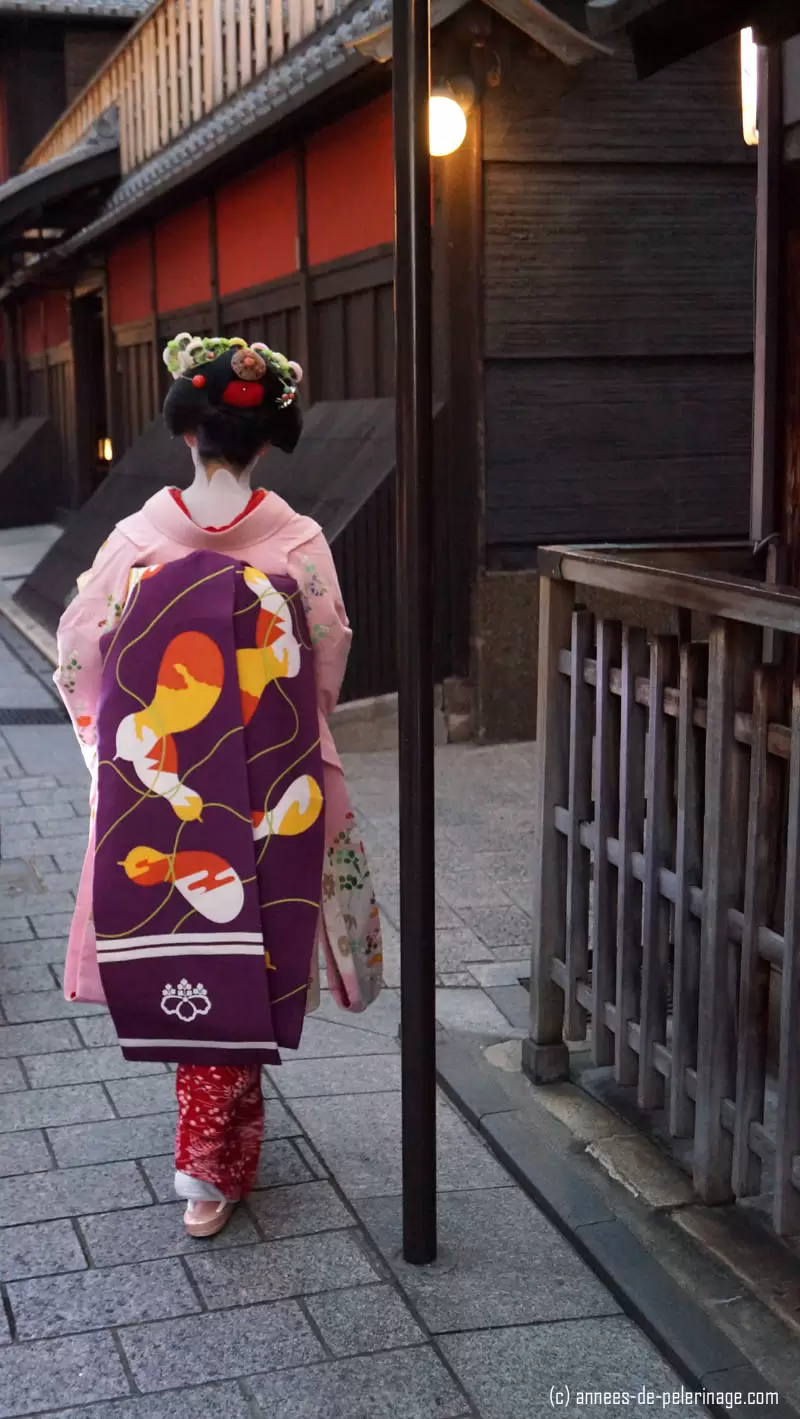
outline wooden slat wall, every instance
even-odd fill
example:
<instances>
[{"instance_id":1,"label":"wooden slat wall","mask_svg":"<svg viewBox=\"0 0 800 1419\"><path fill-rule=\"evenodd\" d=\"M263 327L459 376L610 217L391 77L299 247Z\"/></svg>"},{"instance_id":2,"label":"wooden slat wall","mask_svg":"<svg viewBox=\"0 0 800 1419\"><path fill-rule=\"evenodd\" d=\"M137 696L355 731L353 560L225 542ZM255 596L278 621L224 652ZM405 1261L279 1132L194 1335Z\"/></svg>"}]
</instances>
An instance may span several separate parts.
<instances>
[{"instance_id":1,"label":"wooden slat wall","mask_svg":"<svg viewBox=\"0 0 800 1419\"><path fill-rule=\"evenodd\" d=\"M663 538L725 535L746 529L749 503L746 457L750 446L752 374L747 361L719 362L709 358L697 361L490 361L487 370L487 515L490 545L506 548L522 543Z\"/></svg>"},{"instance_id":2,"label":"wooden slat wall","mask_svg":"<svg viewBox=\"0 0 800 1419\"><path fill-rule=\"evenodd\" d=\"M738 42L722 45L641 84L628 58L600 59L574 70L522 53L509 42L502 56L503 84L488 94L484 107L485 364L487 424L486 557L493 566L532 565L537 546L550 541L743 535L748 526L755 181L753 160L741 137Z\"/></svg>"}]
</instances>

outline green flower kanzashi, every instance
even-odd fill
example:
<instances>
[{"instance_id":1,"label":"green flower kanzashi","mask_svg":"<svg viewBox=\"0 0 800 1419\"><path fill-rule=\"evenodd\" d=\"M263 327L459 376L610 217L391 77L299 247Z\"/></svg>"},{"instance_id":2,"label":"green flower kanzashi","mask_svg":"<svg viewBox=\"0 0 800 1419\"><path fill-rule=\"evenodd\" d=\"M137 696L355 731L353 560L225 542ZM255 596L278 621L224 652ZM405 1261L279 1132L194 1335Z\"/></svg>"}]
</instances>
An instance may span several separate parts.
<instances>
[{"instance_id":1,"label":"green flower kanzashi","mask_svg":"<svg viewBox=\"0 0 800 1419\"><path fill-rule=\"evenodd\" d=\"M248 342L241 337L196 337L186 332L181 332L167 343L162 358L173 378L188 374L192 369L217 358L228 350L248 348ZM282 354L272 350L262 342L253 342L249 347L258 353L281 381L287 396L293 396L303 372Z\"/></svg>"}]
</instances>

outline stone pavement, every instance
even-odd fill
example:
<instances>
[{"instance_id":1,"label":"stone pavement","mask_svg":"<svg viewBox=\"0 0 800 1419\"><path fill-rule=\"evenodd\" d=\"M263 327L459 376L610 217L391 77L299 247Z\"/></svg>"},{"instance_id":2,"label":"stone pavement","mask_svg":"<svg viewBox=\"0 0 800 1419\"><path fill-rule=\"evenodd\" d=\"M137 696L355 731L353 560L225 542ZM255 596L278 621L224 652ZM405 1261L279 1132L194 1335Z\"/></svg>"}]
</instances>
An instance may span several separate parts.
<instances>
[{"instance_id":1,"label":"stone pavement","mask_svg":"<svg viewBox=\"0 0 800 1419\"><path fill-rule=\"evenodd\" d=\"M84 769L68 727L7 726L0 735L0 811L3 833L0 891L0 1417L47 1414L66 1419L424 1419L536 1419L551 1412L551 1387L571 1387L566 1414L647 1415L635 1398L643 1387L659 1393L681 1389L679 1379L448 1104L440 1102L440 1259L434 1267L414 1270L400 1260L399 957L395 767L391 756L366 756L347 765L375 867L386 921L388 989L366 1015L349 1019L329 1002L307 1023L300 1051L267 1077L266 1141L257 1189L221 1237L205 1243L186 1240L172 1194L173 1080L166 1066L125 1063L104 1010L66 1004L59 988L67 931L86 830ZM514 1029L482 985L502 993L525 957L531 753L524 748L442 750L439 762L439 1015L443 1025L507 1040ZM35 706L42 679L0 652L0 705ZM629 1391L633 1401L582 1402L578 1390ZM686 1403L667 1403L658 1411L684 1417L701 1411Z\"/></svg>"}]
</instances>

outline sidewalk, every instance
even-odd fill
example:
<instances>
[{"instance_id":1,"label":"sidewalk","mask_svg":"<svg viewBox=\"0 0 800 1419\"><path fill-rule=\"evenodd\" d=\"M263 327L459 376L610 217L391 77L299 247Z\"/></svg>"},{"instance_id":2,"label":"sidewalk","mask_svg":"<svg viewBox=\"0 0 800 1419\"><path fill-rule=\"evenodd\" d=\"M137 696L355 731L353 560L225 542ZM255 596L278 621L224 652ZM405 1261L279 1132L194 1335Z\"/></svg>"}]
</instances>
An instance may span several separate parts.
<instances>
[{"instance_id":1,"label":"sidewalk","mask_svg":"<svg viewBox=\"0 0 800 1419\"><path fill-rule=\"evenodd\" d=\"M86 824L84 769L68 727L21 724L0 732L0 815L2 823L0 950L0 1418L46 1413L68 1419L504 1419L538 1419L559 1406L568 1414L645 1415L639 1391L680 1391L681 1381L446 1101L440 1103L440 1259L431 1269L409 1269L400 1259L399 955L395 768L391 756L365 756L346 765L375 869L386 923L387 991L365 1016L349 1018L329 1002L307 1023L300 1051L267 1079L267 1136L258 1188L221 1237L205 1244L183 1238L179 1205L171 1200L173 1083L166 1066L123 1062L104 1011L65 1004L58 986ZM514 1033L516 963L525 960L529 750L443 749L439 762L439 1017L443 1026L508 1041ZM0 652L0 705L25 709L41 704L41 678ZM631 1393L631 1404L620 1398L580 1403L579 1390ZM655 1404L659 1412L686 1418L701 1411L687 1403Z\"/></svg>"}]
</instances>

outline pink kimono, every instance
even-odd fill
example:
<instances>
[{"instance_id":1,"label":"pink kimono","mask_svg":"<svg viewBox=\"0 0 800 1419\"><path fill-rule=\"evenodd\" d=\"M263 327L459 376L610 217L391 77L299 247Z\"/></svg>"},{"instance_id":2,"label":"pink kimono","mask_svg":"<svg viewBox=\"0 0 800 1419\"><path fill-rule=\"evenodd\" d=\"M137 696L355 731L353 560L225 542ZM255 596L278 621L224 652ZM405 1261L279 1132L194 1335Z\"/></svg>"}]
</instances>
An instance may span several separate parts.
<instances>
[{"instance_id":1,"label":"pink kimono","mask_svg":"<svg viewBox=\"0 0 800 1419\"><path fill-rule=\"evenodd\" d=\"M162 489L136 514L120 523L100 550L91 570L79 579L77 594L64 613L58 631L59 665L55 676L92 776L92 822L68 946L64 990L67 999L104 1004L92 914L96 714L102 669L100 639L122 615L132 568L164 564L205 548L231 555L263 572L290 575L300 586L315 654L325 801L326 850L319 937L326 964L328 984L340 1007L361 1012L380 991L382 958L380 924L369 872L328 721L339 697L351 636L330 549L317 523L296 514L278 495L271 493L230 527L219 532L200 528L190 518L170 489ZM317 952L306 1009L314 1010L320 1002Z\"/></svg>"}]
</instances>

